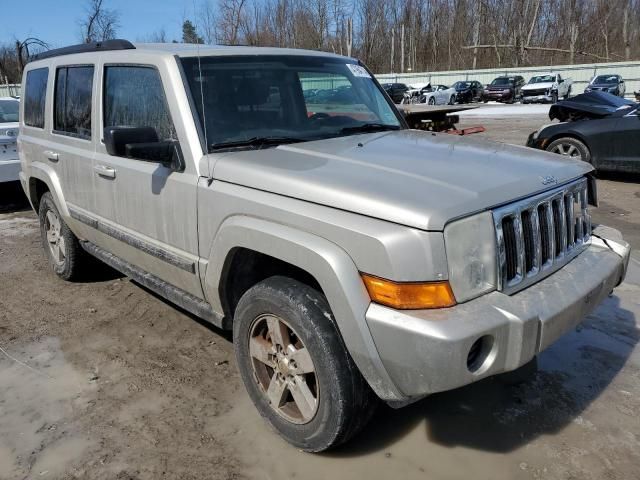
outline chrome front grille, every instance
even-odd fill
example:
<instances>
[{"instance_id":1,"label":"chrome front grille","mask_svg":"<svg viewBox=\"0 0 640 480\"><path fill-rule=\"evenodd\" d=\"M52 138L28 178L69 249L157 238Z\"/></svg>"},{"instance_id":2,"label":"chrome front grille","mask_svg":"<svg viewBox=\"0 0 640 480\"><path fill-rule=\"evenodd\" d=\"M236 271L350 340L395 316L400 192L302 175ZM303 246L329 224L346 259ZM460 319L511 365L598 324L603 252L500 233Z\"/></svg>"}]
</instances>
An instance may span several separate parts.
<instances>
[{"instance_id":1,"label":"chrome front grille","mask_svg":"<svg viewBox=\"0 0 640 480\"><path fill-rule=\"evenodd\" d=\"M543 278L564 265L581 252L590 243L591 229L591 220L588 212L587 179L581 179L572 183L524 200L493 210L497 241L498 271L498 289L506 293L513 293Z\"/></svg>"}]
</instances>

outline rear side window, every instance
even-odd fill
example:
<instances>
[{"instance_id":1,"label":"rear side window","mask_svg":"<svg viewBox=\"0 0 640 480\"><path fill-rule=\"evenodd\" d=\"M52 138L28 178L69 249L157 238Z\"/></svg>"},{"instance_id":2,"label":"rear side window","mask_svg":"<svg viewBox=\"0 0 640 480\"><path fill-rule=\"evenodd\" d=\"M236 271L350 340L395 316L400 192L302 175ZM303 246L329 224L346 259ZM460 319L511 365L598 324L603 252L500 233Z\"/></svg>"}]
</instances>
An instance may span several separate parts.
<instances>
[{"instance_id":1,"label":"rear side window","mask_svg":"<svg viewBox=\"0 0 640 480\"><path fill-rule=\"evenodd\" d=\"M154 127L160 141L177 140L177 135L169 111L159 72L154 67L136 66L118 66L105 66L104 87L104 127Z\"/></svg>"},{"instance_id":2,"label":"rear side window","mask_svg":"<svg viewBox=\"0 0 640 480\"><path fill-rule=\"evenodd\" d=\"M79 138L91 139L91 132L92 90L94 66L71 66L58 68L56 72L56 79L54 109L54 131Z\"/></svg>"},{"instance_id":3,"label":"rear side window","mask_svg":"<svg viewBox=\"0 0 640 480\"><path fill-rule=\"evenodd\" d=\"M46 89L48 76L48 68L39 68L27 72L25 89L24 110L24 121L25 125L40 128L44 128L45 109Z\"/></svg>"}]
</instances>

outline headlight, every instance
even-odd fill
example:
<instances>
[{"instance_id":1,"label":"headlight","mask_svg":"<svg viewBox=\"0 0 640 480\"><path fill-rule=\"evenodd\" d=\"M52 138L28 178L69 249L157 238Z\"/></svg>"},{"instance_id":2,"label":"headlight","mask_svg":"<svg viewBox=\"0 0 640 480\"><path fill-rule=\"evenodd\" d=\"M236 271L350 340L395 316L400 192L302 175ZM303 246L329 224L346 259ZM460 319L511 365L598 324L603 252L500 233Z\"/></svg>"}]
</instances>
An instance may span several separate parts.
<instances>
[{"instance_id":1,"label":"headlight","mask_svg":"<svg viewBox=\"0 0 640 480\"><path fill-rule=\"evenodd\" d=\"M493 218L490 212L484 212L479 214L453 222L445 227L444 233L450 284L456 299L460 303L472 299L495 289L497 284L496 245Z\"/></svg>"},{"instance_id":2,"label":"headlight","mask_svg":"<svg viewBox=\"0 0 640 480\"><path fill-rule=\"evenodd\" d=\"M14 128L8 128L3 129L0 129L0 136L3 136L16 137L18 133L18 130Z\"/></svg>"},{"instance_id":3,"label":"headlight","mask_svg":"<svg viewBox=\"0 0 640 480\"><path fill-rule=\"evenodd\" d=\"M502 93L510 93L510 90L509 89L506 89L502 90Z\"/></svg>"}]
</instances>

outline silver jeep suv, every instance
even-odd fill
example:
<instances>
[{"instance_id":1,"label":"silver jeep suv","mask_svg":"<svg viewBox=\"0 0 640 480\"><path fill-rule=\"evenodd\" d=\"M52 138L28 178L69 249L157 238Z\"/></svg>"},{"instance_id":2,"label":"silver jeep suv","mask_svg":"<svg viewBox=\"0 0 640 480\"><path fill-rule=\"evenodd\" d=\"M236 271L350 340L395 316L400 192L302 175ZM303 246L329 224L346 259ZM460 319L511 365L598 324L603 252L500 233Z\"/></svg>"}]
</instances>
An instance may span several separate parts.
<instances>
[{"instance_id":1,"label":"silver jeep suv","mask_svg":"<svg viewBox=\"0 0 640 480\"><path fill-rule=\"evenodd\" d=\"M171 301L222 329L232 329L238 367L251 398L262 415L286 440L306 451L320 451L347 441L367 423L379 398L395 407L528 364L536 355L577 323L624 279L630 249L615 230L591 225L588 204L597 202L591 166L535 150L410 129L369 71L355 59L319 52L266 48L138 44L119 40L49 51L28 65L24 72L19 139L22 184L40 219L44 249L54 271L65 280L77 279L94 256Z\"/></svg>"}]
</instances>

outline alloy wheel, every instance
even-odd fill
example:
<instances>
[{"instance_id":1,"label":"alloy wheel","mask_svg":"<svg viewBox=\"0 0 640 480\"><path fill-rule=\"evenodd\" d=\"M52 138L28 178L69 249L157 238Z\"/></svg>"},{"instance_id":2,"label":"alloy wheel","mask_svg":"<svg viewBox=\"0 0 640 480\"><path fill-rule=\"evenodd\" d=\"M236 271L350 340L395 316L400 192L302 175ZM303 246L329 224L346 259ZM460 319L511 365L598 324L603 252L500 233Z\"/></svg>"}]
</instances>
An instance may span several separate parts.
<instances>
[{"instance_id":1,"label":"alloy wheel","mask_svg":"<svg viewBox=\"0 0 640 480\"><path fill-rule=\"evenodd\" d=\"M45 217L45 229L47 242L54 262L58 265L64 264L66 257L66 247L65 240L62 234L61 229L62 225L59 217L53 210L48 210Z\"/></svg>"},{"instance_id":2,"label":"alloy wheel","mask_svg":"<svg viewBox=\"0 0 640 480\"><path fill-rule=\"evenodd\" d=\"M581 154L578 148L574 145L566 143L561 143L552 148L551 152L559 154L564 156L568 156L574 158L581 158Z\"/></svg>"},{"instance_id":3,"label":"alloy wheel","mask_svg":"<svg viewBox=\"0 0 640 480\"><path fill-rule=\"evenodd\" d=\"M312 358L309 352L296 332L282 319L272 314L265 314L255 319L250 330L249 349L254 377L273 410L288 421L298 424L306 424L314 418L319 404L319 387Z\"/></svg>"}]
</instances>

